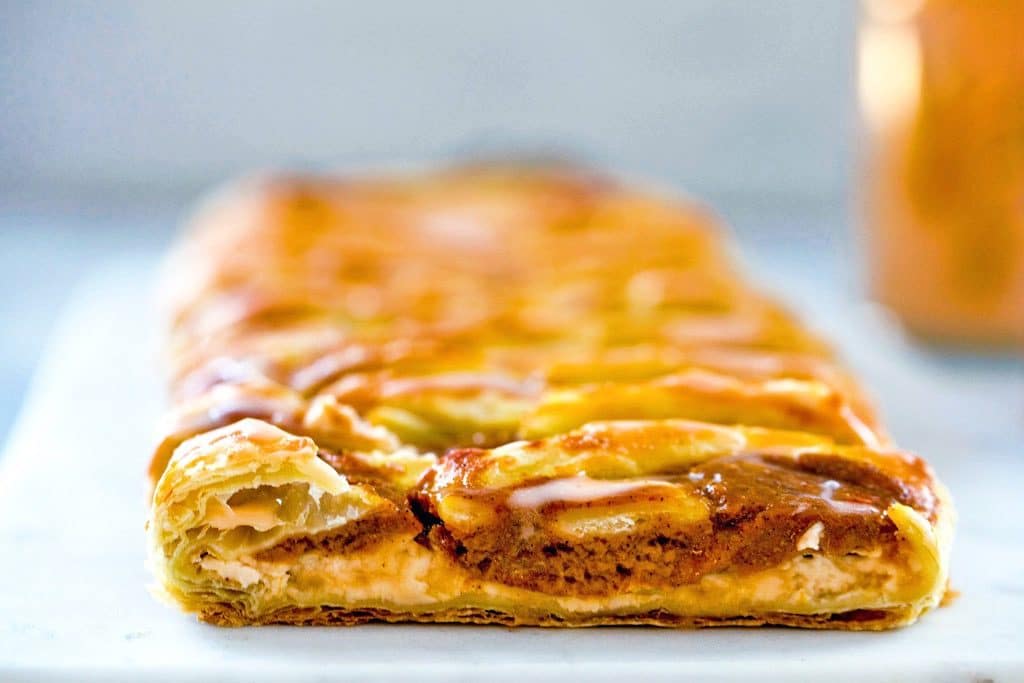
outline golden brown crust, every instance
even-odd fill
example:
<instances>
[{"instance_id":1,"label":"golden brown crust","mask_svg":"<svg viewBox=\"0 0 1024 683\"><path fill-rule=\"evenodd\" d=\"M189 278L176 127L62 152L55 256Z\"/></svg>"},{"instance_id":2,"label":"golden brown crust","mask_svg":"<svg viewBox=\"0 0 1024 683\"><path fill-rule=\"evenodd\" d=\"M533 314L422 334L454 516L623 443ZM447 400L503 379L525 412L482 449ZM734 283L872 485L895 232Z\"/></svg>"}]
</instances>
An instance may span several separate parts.
<instances>
[{"instance_id":1,"label":"golden brown crust","mask_svg":"<svg viewBox=\"0 0 1024 683\"><path fill-rule=\"evenodd\" d=\"M490 445L567 430L591 420L625 417L679 417L813 431L851 443L884 442L884 433L855 383L828 358L828 349L776 303L748 288L737 275L710 216L701 209L566 170L511 170L495 168L389 180L276 179L247 185L211 204L198 216L192 233L169 265L169 300L172 310L171 375L177 410L162 429L163 440L150 471L155 483L174 448L188 437L244 417L259 417L333 448L332 437L307 420L311 403L330 396L411 444L440 451L453 446ZM447 404L485 401L501 411L491 420L472 419ZM596 404L590 397L612 382L619 400ZM574 406L565 406L566 390L576 396Z\"/></svg>"},{"instance_id":2,"label":"golden brown crust","mask_svg":"<svg viewBox=\"0 0 1024 683\"><path fill-rule=\"evenodd\" d=\"M220 626L233 627L255 625L328 626L350 626L373 622L396 623L456 623L515 627L528 626L568 628L635 625L687 629L730 627L781 626L800 628L857 631L882 631L906 625L915 615L909 609L859 610L830 614L810 615L779 613L764 613L756 615L727 617L698 617L675 615L661 611L632 614L592 616L569 619L553 614L537 617L529 617L493 609L453 609L422 613L396 612L379 609L350 610L334 607L285 608L253 618L231 605L221 604L204 609L199 615L200 620Z\"/></svg>"}]
</instances>

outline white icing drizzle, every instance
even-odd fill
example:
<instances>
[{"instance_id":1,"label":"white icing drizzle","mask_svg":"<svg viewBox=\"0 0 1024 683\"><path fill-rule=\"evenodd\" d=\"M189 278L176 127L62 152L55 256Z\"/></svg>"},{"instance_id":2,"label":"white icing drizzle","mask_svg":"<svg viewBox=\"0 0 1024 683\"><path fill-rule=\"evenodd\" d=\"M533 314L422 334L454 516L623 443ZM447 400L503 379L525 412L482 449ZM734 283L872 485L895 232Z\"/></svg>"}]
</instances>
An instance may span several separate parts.
<instances>
[{"instance_id":1,"label":"white icing drizzle","mask_svg":"<svg viewBox=\"0 0 1024 683\"><path fill-rule=\"evenodd\" d=\"M880 512L875 506L869 504L844 501L839 501L834 499L834 492L841 487L841 483L834 480L826 480L821 487L821 498L829 504L834 509L842 513L855 514L876 514Z\"/></svg>"},{"instance_id":2,"label":"white icing drizzle","mask_svg":"<svg viewBox=\"0 0 1024 683\"><path fill-rule=\"evenodd\" d=\"M671 483L659 480L649 479L621 480L602 480L594 479L582 475L548 481L535 486L517 489L509 496L509 504L514 507L523 508L538 508L553 502L584 503L599 500L613 498L641 489L655 487L674 487Z\"/></svg>"}]
</instances>

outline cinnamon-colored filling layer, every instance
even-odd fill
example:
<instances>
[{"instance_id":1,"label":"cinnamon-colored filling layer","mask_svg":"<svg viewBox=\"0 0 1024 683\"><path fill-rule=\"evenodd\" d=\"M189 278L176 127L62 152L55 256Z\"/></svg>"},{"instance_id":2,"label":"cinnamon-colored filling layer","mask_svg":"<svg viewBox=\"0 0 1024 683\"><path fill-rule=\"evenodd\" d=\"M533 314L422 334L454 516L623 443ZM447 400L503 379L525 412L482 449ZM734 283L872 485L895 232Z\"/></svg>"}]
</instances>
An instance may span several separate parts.
<instances>
[{"instance_id":1,"label":"cinnamon-colored filling layer","mask_svg":"<svg viewBox=\"0 0 1024 683\"><path fill-rule=\"evenodd\" d=\"M419 528L415 518L406 510L397 510L390 514L379 514L354 521L338 529L329 531L317 535L290 538L255 555L255 560L276 562L290 560L306 552L318 551L330 554L340 554L357 552L369 549L379 542L396 534L414 535Z\"/></svg>"},{"instance_id":2,"label":"cinnamon-colored filling layer","mask_svg":"<svg viewBox=\"0 0 1024 683\"><path fill-rule=\"evenodd\" d=\"M527 482L512 490L461 490L457 494L484 503L494 514L486 525L462 532L438 516L435 493L428 488L412 496L413 508L425 529L419 540L451 555L461 566L487 580L557 595L608 595L636 585L664 588L697 582L704 575L720 571L751 572L774 566L802 554L892 556L896 548L896 527L884 512L893 501L914 506L927 516L934 517L934 504L872 467L825 454L810 454L794 458L765 455L744 455L711 460L682 474L629 484L629 480L601 482L607 495L580 496L576 479L563 497L546 495L544 482ZM631 517L625 530L608 525L592 533L568 534L558 523L559 513L582 509L609 520L628 507L650 511ZM699 521L682 523L672 513L672 488L706 503L708 515ZM535 504L523 506L524 490L529 490Z\"/></svg>"}]
</instances>

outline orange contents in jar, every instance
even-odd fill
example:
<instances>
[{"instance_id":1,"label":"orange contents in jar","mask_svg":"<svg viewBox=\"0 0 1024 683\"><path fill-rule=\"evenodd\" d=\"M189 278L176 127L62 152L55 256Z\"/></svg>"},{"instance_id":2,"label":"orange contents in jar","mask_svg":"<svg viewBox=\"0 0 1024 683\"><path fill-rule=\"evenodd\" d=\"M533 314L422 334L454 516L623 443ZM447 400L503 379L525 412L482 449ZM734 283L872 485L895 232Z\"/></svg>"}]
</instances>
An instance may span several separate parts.
<instances>
[{"instance_id":1,"label":"orange contents in jar","mask_svg":"<svg viewBox=\"0 0 1024 683\"><path fill-rule=\"evenodd\" d=\"M869 137L866 190L872 280L875 293L914 332L931 338L974 344L1024 346L1024 0L934 0L914 1L877 0L865 2L865 16L859 40L860 98Z\"/></svg>"}]
</instances>

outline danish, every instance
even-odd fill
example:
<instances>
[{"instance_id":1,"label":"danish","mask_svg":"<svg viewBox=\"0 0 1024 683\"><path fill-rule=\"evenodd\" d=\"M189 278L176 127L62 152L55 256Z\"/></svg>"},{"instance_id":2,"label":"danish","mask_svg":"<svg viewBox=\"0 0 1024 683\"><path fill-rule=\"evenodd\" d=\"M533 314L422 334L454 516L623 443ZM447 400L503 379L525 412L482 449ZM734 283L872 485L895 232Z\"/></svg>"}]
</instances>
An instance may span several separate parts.
<instances>
[{"instance_id":1,"label":"danish","mask_svg":"<svg viewBox=\"0 0 1024 683\"><path fill-rule=\"evenodd\" d=\"M865 394L826 345L777 302L742 281L716 219L692 202L663 197L583 172L548 168L476 167L379 178L268 178L244 182L206 202L168 262L164 283L168 310L168 383L171 401L150 466L149 552L160 595L212 624L352 624L370 621L464 622L575 627L606 624L645 624L679 627L771 624L815 628L877 630L907 625L940 602L946 589L954 513L950 498L925 461L894 446Z\"/></svg>"}]
</instances>

